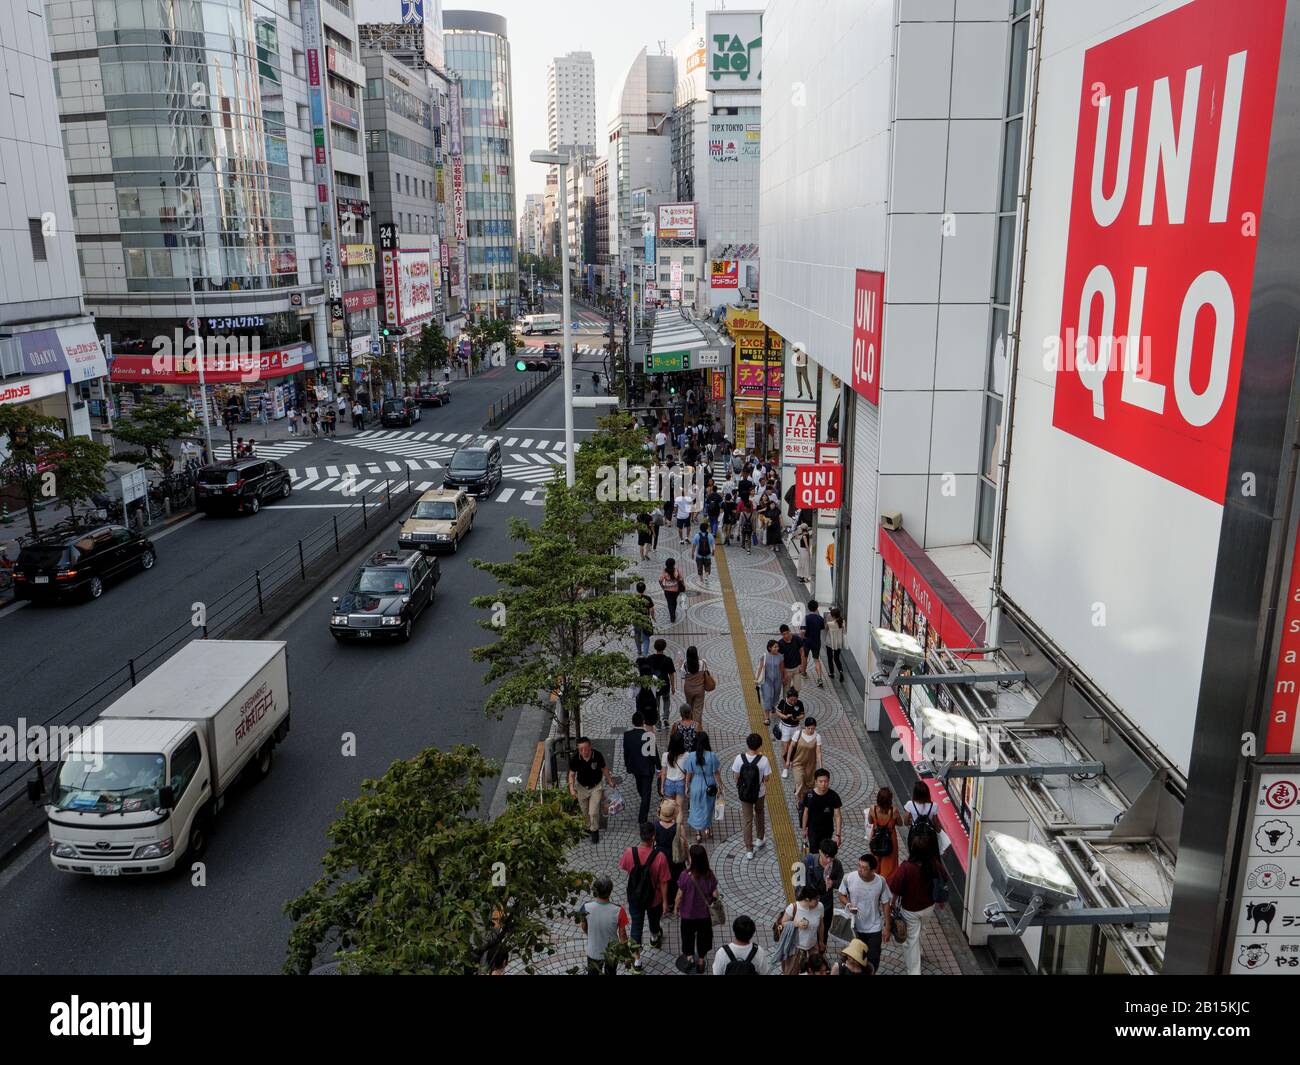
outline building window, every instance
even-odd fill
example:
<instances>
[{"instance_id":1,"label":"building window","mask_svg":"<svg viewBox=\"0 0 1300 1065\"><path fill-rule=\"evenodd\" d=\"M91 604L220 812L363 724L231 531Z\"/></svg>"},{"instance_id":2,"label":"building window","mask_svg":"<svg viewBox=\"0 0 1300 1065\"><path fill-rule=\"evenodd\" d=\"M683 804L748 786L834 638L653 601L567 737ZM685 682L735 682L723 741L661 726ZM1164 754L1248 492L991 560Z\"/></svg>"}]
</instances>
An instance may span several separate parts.
<instances>
[{"instance_id":1,"label":"building window","mask_svg":"<svg viewBox=\"0 0 1300 1065\"><path fill-rule=\"evenodd\" d=\"M41 218L29 219L29 232L32 250L32 257L35 262L44 262L48 261Z\"/></svg>"}]
</instances>

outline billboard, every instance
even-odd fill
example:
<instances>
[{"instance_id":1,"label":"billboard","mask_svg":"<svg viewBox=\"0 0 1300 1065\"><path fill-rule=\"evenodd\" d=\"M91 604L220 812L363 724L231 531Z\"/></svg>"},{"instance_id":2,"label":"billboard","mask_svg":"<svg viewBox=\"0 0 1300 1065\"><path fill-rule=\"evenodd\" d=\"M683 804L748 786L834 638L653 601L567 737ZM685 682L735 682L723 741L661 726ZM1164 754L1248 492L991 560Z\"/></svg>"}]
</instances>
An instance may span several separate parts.
<instances>
[{"instance_id":1,"label":"billboard","mask_svg":"<svg viewBox=\"0 0 1300 1065\"><path fill-rule=\"evenodd\" d=\"M734 260L712 260L710 266L710 287L714 289L734 289L738 287L738 262Z\"/></svg>"},{"instance_id":2,"label":"billboard","mask_svg":"<svg viewBox=\"0 0 1300 1065\"><path fill-rule=\"evenodd\" d=\"M1227 0L1166 1L1152 5L1060 5L1044 26L1033 164L1035 209L1029 213L1004 549L1003 589L1186 773L1192 746L1224 505L1241 359L1254 272L1255 241L1249 229L1261 210L1285 4L1270 0L1243 6Z\"/></svg>"},{"instance_id":3,"label":"billboard","mask_svg":"<svg viewBox=\"0 0 1300 1065\"><path fill-rule=\"evenodd\" d=\"M851 387L874 406L879 406L884 284L884 273L858 269L856 273L853 321L853 337Z\"/></svg>"},{"instance_id":4,"label":"billboard","mask_svg":"<svg viewBox=\"0 0 1300 1065\"><path fill-rule=\"evenodd\" d=\"M696 204L692 202L663 204L658 207L658 220L657 227L659 239L694 240L696 235Z\"/></svg>"},{"instance_id":5,"label":"billboard","mask_svg":"<svg viewBox=\"0 0 1300 1065\"><path fill-rule=\"evenodd\" d=\"M762 48L762 11L736 12L717 11L707 13L706 50L706 84L709 89L737 90L742 89L758 92L761 88Z\"/></svg>"},{"instance_id":6,"label":"billboard","mask_svg":"<svg viewBox=\"0 0 1300 1065\"><path fill-rule=\"evenodd\" d=\"M748 162L757 164L761 157L761 127L759 123L741 121L732 116L711 116L709 120L708 140L710 160L726 163Z\"/></svg>"},{"instance_id":7,"label":"billboard","mask_svg":"<svg viewBox=\"0 0 1300 1065\"><path fill-rule=\"evenodd\" d=\"M430 249L401 250L397 257L397 264L399 299L399 325L406 326L419 324L431 318L435 310Z\"/></svg>"}]
</instances>

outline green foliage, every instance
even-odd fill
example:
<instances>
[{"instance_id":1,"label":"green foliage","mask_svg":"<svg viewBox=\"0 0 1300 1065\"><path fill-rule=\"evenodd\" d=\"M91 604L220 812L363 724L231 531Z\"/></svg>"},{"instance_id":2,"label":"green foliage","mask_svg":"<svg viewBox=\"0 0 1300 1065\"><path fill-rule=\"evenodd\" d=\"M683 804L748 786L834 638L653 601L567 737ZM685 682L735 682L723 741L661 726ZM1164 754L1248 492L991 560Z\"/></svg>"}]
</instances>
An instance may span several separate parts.
<instances>
[{"instance_id":1,"label":"green foliage","mask_svg":"<svg viewBox=\"0 0 1300 1065\"><path fill-rule=\"evenodd\" d=\"M410 759L395 761L381 778L364 782L361 796L341 803L339 815L327 832L331 844L323 859L324 875L302 895L284 906L293 921L284 972L306 975L324 949L349 974L413 974L470 975L485 972L486 955L500 947L531 970L538 955L553 954L547 922L571 914L575 897L589 883L590 875L566 868L566 851L581 839L585 826L571 798L562 789L510 793L506 810L492 821L477 818L482 781L500 772L473 747L458 745L447 753L431 748Z\"/></svg>"},{"instance_id":2,"label":"green foliage","mask_svg":"<svg viewBox=\"0 0 1300 1065\"><path fill-rule=\"evenodd\" d=\"M37 534L36 503L38 499L61 502L71 510L105 488L104 471L109 458L109 448L85 437L63 437L61 420L40 414L31 408L22 406L1 406L0 411L0 436L9 439L9 452L0 463L0 483L14 483L22 490L30 528L33 535ZM26 432L26 443L20 448L15 445L14 436Z\"/></svg>"},{"instance_id":3,"label":"green foliage","mask_svg":"<svg viewBox=\"0 0 1300 1065\"><path fill-rule=\"evenodd\" d=\"M604 514L606 520L621 530L613 543L633 530L636 515L651 507L651 503L621 495L610 496L607 487L611 474L620 470L620 462L625 463L626 470L645 468L649 484L654 485L652 474L654 455L644 447L646 435L631 415L624 412L615 412L598 420L599 431L592 435L575 457L575 483L586 497L593 501L593 507ZM621 480L633 481L630 473Z\"/></svg>"},{"instance_id":4,"label":"green foliage","mask_svg":"<svg viewBox=\"0 0 1300 1065\"><path fill-rule=\"evenodd\" d=\"M488 355L493 345L499 342L504 345L507 360L512 359L518 347L518 339L509 323L500 319L481 319L468 328L467 333L471 342L471 355L476 364Z\"/></svg>"},{"instance_id":5,"label":"green foliage","mask_svg":"<svg viewBox=\"0 0 1300 1065\"><path fill-rule=\"evenodd\" d=\"M195 424L186 405L169 401L161 404L140 404L127 416L115 423L112 434L116 440L131 445L131 449L117 452L114 457L119 461L127 461L163 472L170 470L173 462L172 446L176 441L195 432Z\"/></svg>"},{"instance_id":6,"label":"green foliage","mask_svg":"<svg viewBox=\"0 0 1300 1065\"><path fill-rule=\"evenodd\" d=\"M414 353L418 361L418 372L413 373L417 381L422 371L426 376L426 380L432 382L433 372L447 365L449 357L449 345L441 330L426 322L420 333Z\"/></svg>"}]
</instances>

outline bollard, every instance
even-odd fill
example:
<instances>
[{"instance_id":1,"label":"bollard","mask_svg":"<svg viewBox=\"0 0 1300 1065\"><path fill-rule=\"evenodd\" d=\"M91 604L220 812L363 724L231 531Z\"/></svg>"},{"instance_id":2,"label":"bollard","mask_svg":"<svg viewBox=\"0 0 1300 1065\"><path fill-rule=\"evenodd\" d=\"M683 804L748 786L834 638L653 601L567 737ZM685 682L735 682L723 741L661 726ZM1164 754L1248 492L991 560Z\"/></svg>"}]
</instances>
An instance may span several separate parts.
<instances>
[{"instance_id":1,"label":"bollard","mask_svg":"<svg viewBox=\"0 0 1300 1065\"><path fill-rule=\"evenodd\" d=\"M298 551L300 563L300 570L301 578L305 581L306 579L304 553L301 538L298 542Z\"/></svg>"},{"instance_id":2,"label":"bollard","mask_svg":"<svg viewBox=\"0 0 1300 1065\"><path fill-rule=\"evenodd\" d=\"M262 586L260 578L260 570L255 571L256 588L258 601L259 614L264 614L264 608L262 590Z\"/></svg>"},{"instance_id":3,"label":"bollard","mask_svg":"<svg viewBox=\"0 0 1300 1065\"><path fill-rule=\"evenodd\" d=\"M333 531L336 553L338 553L340 549L339 544L338 529L337 516L334 516L332 520L333 524Z\"/></svg>"},{"instance_id":4,"label":"bollard","mask_svg":"<svg viewBox=\"0 0 1300 1065\"><path fill-rule=\"evenodd\" d=\"M388 510L391 510L391 491L389 479L385 478L385 497Z\"/></svg>"}]
</instances>

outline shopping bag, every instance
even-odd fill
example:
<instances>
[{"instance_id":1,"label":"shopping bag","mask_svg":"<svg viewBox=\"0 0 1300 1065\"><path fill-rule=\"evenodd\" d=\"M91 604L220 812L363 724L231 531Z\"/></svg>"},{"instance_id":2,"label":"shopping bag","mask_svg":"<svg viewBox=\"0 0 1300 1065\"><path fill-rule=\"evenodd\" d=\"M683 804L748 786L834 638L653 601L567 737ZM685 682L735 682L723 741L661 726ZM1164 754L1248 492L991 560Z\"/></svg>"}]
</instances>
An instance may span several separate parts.
<instances>
[{"instance_id":1,"label":"shopping bag","mask_svg":"<svg viewBox=\"0 0 1300 1065\"><path fill-rule=\"evenodd\" d=\"M715 804L714 815L713 819L715 823L720 823L724 820L726 809L726 804L725 800L718 800Z\"/></svg>"},{"instance_id":2,"label":"shopping bag","mask_svg":"<svg viewBox=\"0 0 1300 1065\"><path fill-rule=\"evenodd\" d=\"M709 900L709 905L710 920L711 924L724 927L728 924L726 914L721 895L719 894Z\"/></svg>"},{"instance_id":3,"label":"shopping bag","mask_svg":"<svg viewBox=\"0 0 1300 1065\"><path fill-rule=\"evenodd\" d=\"M624 800L618 788L614 787L609 790L607 795L608 813L610 817L616 816L621 812L625 805Z\"/></svg>"}]
</instances>

